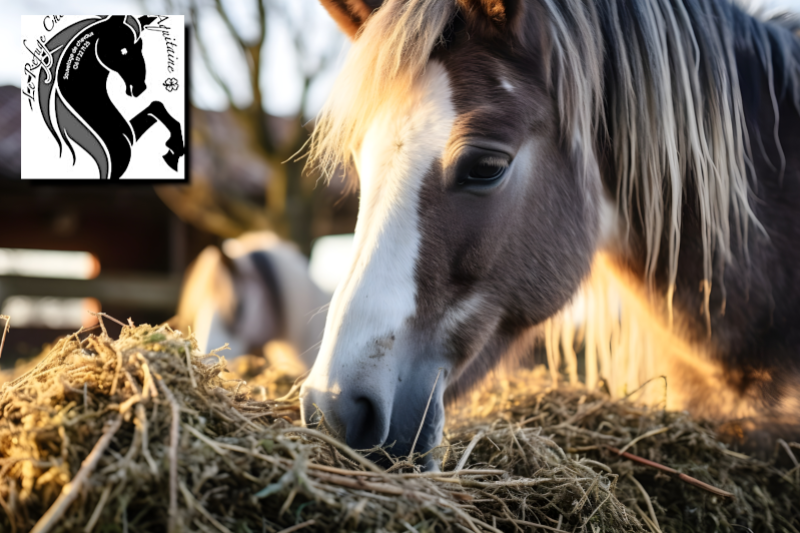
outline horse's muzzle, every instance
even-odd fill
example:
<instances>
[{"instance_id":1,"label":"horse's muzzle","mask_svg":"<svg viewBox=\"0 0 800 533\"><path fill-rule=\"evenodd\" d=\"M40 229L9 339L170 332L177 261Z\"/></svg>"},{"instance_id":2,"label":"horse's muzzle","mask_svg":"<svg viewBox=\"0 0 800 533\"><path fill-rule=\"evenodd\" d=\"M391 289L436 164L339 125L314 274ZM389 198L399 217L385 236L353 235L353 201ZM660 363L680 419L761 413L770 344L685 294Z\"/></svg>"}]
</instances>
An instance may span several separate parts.
<instances>
[{"instance_id":1,"label":"horse's muzzle","mask_svg":"<svg viewBox=\"0 0 800 533\"><path fill-rule=\"evenodd\" d=\"M410 373L405 376L361 376L342 382L340 392L336 394L307 387L302 391L302 411L304 422L308 425L321 425L355 449L364 451L382 447L387 452L374 451L368 454L369 458L381 465L388 466L395 460L406 460L413 453L416 463L427 469L435 468L435 464L429 452L440 442L444 423L444 409L443 394L445 381L442 376L437 380L438 369L424 365L417 365L418 372Z\"/></svg>"},{"instance_id":2,"label":"horse's muzzle","mask_svg":"<svg viewBox=\"0 0 800 533\"><path fill-rule=\"evenodd\" d=\"M127 84L126 89L126 93L128 96L137 97L143 93L146 89L146 83L140 83L135 88L133 84Z\"/></svg>"}]
</instances>

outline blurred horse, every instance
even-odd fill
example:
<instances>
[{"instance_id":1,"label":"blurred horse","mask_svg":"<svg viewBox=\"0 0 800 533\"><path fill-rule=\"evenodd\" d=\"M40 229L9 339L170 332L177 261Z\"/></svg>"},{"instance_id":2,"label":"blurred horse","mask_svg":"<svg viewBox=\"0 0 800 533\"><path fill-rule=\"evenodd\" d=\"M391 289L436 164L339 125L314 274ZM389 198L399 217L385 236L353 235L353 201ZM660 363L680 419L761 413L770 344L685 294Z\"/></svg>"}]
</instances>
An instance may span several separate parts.
<instances>
[{"instance_id":1,"label":"blurred horse","mask_svg":"<svg viewBox=\"0 0 800 533\"><path fill-rule=\"evenodd\" d=\"M800 41L782 23L760 21L724 0L323 0L323 4L355 43L315 126L309 163L331 173L344 166L356 169L362 191L350 274L334 293L319 356L302 390L304 421L321 422L359 450L386 444L398 457L431 450L442 437L445 401L456 398L532 338L530 333L562 311L586 282L599 252L642 293L634 314L608 304L586 320L586 356L627 349L623 362L638 358L630 322L646 317L659 336L649 337L648 349L660 350L657 364L681 355L687 373L701 359L723 369L718 376L678 374L669 384L695 386L684 407L730 415L767 413L785 399L797 425L800 361L800 60Z\"/></svg>"},{"instance_id":2,"label":"blurred horse","mask_svg":"<svg viewBox=\"0 0 800 533\"><path fill-rule=\"evenodd\" d=\"M268 232L253 232L224 242L221 250L213 245L204 249L187 271L183 285L177 315L170 323L185 331L190 327L196 337L201 351L205 352L228 344L231 350L220 352L230 359L244 354L261 355L269 342L280 340L291 346L293 354L289 356L292 360L279 362L291 373L299 374L310 368L315 359L323 331L329 295L320 289L309 276L307 260L295 246Z\"/></svg>"}]
</instances>

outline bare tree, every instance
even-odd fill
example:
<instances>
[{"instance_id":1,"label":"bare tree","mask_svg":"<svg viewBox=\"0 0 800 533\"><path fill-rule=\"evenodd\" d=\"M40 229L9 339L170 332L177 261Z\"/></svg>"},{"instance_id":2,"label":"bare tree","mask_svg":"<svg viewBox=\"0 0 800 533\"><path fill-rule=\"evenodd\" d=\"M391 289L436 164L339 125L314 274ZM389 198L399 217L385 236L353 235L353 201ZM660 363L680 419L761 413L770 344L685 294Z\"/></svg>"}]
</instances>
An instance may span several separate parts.
<instances>
[{"instance_id":1,"label":"bare tree","mask_svg":"<svg viewBox=\"0 0 800 533\"><path fill-rule=\"evenodd\" d=\"M323 51L312 50L308 28L293 16L288 2L298 2L293 7L304 4L307 9L310 4L296 0L243 0L255 14L255 35L247 35L237 23L229 0L164 0L163 6L171 13L188 14L200 59L227 99L230 111L245 131L251 148L264 157L271 170L266 187L266 206L253 205L219 191L210 191L202 183L182 188L167 186L158 188L161 197L179 216L223 236L230 236L245 230L268 226L282 236L294 240L307 252L312 238L311 223L316 177L303 173L303 159L297 157L308 139L310 131L306 124L310 90L315 79L328 67L339 47L335 41ZM278 22L290 32L301 80L300 106L295 116L276 120L265 114L263 78L264 60L270 41L267 36L270 21ZM201 14L204 10L210 10L218 16L242 57L252 98L246 105L238 104L230 81L223 75L221 67L209 52L210 43L204 31ZM143 0L145 10L154 7Z\"/></svg>"}]
</instances>

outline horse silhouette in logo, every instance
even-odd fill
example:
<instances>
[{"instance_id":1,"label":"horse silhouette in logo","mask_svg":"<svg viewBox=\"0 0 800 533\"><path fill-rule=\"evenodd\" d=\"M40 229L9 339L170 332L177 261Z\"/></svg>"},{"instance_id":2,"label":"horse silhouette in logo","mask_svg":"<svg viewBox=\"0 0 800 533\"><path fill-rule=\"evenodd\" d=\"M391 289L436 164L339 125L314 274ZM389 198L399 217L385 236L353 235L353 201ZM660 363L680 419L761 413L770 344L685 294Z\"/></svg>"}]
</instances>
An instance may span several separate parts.
<instances>
[{"instance_id":1,"label":"horse silhouette in logo","mask_svg":"<svg viewBox=\"0 0 800 533\"><path fill-rule=\"evenodd\" d=\"M72 154L74 166L76 158L72 143L78 144L95 160L101 179L117 180L124 174L130 162L133 144L158 120L168 129L170 136L165 145L169 151L162 157L172 169L177 171L179 159L186 153L180 123L171 116L160 101L154 101L129 121L122 116L110 99L106 89L107 77L114 71L124 79L127 96L136 97L144 93L146 68L142 50L143 28L154 21L156 17L108 16L82 20L64 29L45 45L53 57L50 65L39 77L38 86L39 106L47 126L58 143L60 156L63 152L62 140Z\"/></svg>"}]
</instances>

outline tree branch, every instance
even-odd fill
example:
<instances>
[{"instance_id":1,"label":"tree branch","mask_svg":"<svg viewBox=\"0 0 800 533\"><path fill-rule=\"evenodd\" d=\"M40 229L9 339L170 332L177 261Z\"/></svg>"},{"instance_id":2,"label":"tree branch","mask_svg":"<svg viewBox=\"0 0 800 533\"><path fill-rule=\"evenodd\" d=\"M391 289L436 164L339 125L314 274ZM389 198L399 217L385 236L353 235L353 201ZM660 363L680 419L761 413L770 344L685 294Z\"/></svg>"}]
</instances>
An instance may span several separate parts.
<instances>
[{"instance_id":1,"label":"tree branch","mask_svg":"<svg viewBox=\"0 0 800 533\"><path fill-rule=\"evenodd\" d=\"M221 77L213 64L203 41L200 37L199 22L197 15L196 4L192 3L190 10L190 16L192 24L195 29L194 36L199 48L200 54L210 74L219 87L223 90L228 100L231 107L238 109L233 99L232 92L230 88L227 84Z\"/></svg>"}]
</instances>

